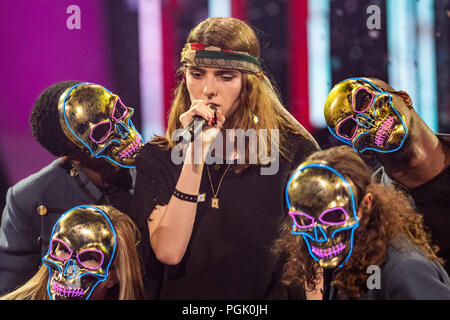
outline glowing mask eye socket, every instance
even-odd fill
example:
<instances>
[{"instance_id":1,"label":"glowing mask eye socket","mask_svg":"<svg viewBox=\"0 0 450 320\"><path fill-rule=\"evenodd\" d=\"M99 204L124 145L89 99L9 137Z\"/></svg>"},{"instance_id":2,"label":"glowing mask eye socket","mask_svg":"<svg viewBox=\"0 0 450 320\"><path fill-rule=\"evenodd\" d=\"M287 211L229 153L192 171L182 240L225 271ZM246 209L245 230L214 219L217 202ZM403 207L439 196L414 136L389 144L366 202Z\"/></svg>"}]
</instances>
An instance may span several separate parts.
<instances>
[{"instance_id":1,"label":"glowing mask eye socket","mask_svg":"<svg viewBox=\"0 0 450 320\"><path fill-rule=\"evenodd\" d=\"M119 97L118 99L116 99L114 107L112 113L112 118L117 121L119 121L123 119L127 114L128 112L128 108L123 105L123 104Z\"/></svg>"},{"instance_id":2,"label":"glowing mask eye socket","mask_svg":"<svg viewBox=\"0 0 450 320\"><path fill-rule=\"evenodd\" d=\"M354 112L358 113L362 113L366 112L368 108L372 105L375 95L370 91L363 87L360 87L353 93L352 98L352 104Z\"/></svg>"},{"instance_id":3,"label":"glowing mask eye socket","mask_svg":"<svg viewBox=\"0 0 450 320\"><path fill-rule=\"evenodd\" d=\"M109 121L99 123L94 126L91 130L90 136L91 140L97 143L102 143L107 139L110 134L112 130L112 125L110 121L108 120Z\"/></svg>"},{"instance_id":4,"label":"glowing mask eye socket","mask_svg":"<svg viewBox=\"0 0 450 320\"><path fill-rule=\"evenodd\" d=\"M93 249L88 249L82 251L78 253L77 258L79 263L84 267L88 269L93 270L99 269L102 265L104 260L104 255L101 251Z\"/></svg>"},{"instance_id":5,"label":"glowing mask eye socket","mask_svg":"<svg viewBox=\"0 0 450 320\"><path fill-rule=\"evenodd\" d=\"M374 110L376 110L380 109L385 105L391 101L391 95L387 92L382 92L377 98L374 104Z\"/></svg>"},{"instance_id":6,"label":"glowing mask eye socket","mask_svg":"<svg viewBox=\"0 0 450 320\"><path fill-rule=\"evenodd\" d=\"M72 254L72 250L69 247L64 241L57 239L53 239L51 240L50 249L50 256L54 259L61 261L65 261L71 258Z\"/></svg>"},{"instance_id":7,"label":"glowing mask eye socket","mask_svg":"<svg viewBox=\"0 0 450 320\"><path fill-rule=\"evenodd\" d=\"M346 211L343 207L335 207L337 208L333 208L323 211L319 217L319 221L324 224L331 225L340 225L346 223L349 218L349 217Z\"/></svg>"},{"instance_id":8,"label":"glowing mask eye socket","mask_svg":"<svg viewBox=\"0 0 450 320\"><path fill-rule=\"evenodd\" d=\"M359 125L358 125L357 121L352 117L354 116L350 116L346 118L344 118L341 122L340 121L336 127L336 134L340 137L346 140L353 140L358 130Z\"/></svg>"},{"instance_id":9,"label":"glowing mask eye socket","mask_svg":"<svg viewBox=\"0 0 450 320\"><path fill-rule=\"evenodd\" d=\"M294 212L290 211L289 214L292 218L294 222L295 226L301 229L310 228L314 226L314 218L305 213L300 212Z\"/></svg>"}]
</instances>

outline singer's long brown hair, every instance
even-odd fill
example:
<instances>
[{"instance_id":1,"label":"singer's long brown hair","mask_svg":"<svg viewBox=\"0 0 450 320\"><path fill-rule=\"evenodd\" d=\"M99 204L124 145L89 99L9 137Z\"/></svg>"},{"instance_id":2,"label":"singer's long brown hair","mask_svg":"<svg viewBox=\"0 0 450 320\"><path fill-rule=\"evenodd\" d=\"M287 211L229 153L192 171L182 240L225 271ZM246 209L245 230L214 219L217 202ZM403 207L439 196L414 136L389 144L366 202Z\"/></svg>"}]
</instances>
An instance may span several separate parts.
<instances>
[{"instance_id":1,"label":"singer's long brown hair","mask_svg":"<svg viewBox=\"0 0 450 320\"><path fill-rule=\"evenodd\" d=\"M306 131L300 132L278 111L284 108L280 100L279 93L265 74L262 72L258 74L243 73L241 90L239 98L240 102L235 112L230 119L226 119L225 128L255 129L259 143L265 143L268 151L271 152L271 129L279 129L279 152L285 159L290 159L289 149L287 134L291 133L304 134L309 140L313 140ZM192 29L187 38L187 43L202 43L208 46L215 46L223 49L249 53L256 58L260 58L260 43L253 29L244 22L234 18L208 18ZM176 142L170 140L175 129L183 128L178 118L191 107L190 97L184 77L185 68L181 66L178 70L179 80L178 86L174 92L174 98L169 114L167 131L165 137L155 137L152 143L171 148L175 146ZM267 140L260 138L260 129L267 129Z\"/></svg>"}]
</instances>

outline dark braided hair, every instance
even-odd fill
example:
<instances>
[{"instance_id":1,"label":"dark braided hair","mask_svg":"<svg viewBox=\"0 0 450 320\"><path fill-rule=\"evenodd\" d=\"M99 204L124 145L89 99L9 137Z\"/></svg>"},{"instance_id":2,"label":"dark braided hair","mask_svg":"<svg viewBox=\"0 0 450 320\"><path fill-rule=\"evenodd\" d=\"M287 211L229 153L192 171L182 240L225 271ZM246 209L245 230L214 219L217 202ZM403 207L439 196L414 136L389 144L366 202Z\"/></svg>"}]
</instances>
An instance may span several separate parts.
<instances>
[{"instance_id":1,"label":"dark braided hair","mask_svg":"<svg viewBox=\"0 0 450 320\"><path fill-rule=\"evenodd\" d=\"M58 157L64 156L73 153L75 146L66 136L61 127L59 118L58 105L58 101L62 93L67 89L81 82L82 81L65 81L54 84L45 89L35 101L30 117L30 124L33 135L36 141L37 141L52 154Z\"/></svg>"}]
</instances>

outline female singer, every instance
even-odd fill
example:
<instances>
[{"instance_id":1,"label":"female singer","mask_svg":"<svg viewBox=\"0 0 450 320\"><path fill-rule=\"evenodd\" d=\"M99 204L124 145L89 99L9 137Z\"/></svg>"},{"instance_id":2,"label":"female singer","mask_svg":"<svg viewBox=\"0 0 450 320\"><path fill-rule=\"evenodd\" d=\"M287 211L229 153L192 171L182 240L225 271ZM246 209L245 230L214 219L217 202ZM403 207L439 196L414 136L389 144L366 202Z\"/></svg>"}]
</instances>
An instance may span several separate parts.
<instances>
[{"instance_id":1,"label":"female singer","mask_svg":"<svg viewBox=\"0 0 450 320\"><path fill-rule=\"evenodd\" d=\"M136 161L137 171L134 210L141 224L145 223L148 228L152 253L164 266L162 282L157 282L157 293L150 287L150 296L163 299L254 299L287 297L287 288L282 288L279 279L280 258L271 254L270 247L275 239L279 220L286 212L283 190L290 172L307 156L318 149L318 145L308 132L283 108L275 89L261 68L259 42L254 32L246 23L234 18L208 18L191 30L181 55L180 79L171 108L165 137L156 137L143 148ZM207 123L203 131L191 142L177 144L179 134L197 119L204 119ZM147 286L151 286L158 269L158 265L147 260Z\"/></svg>"}]
</instances>

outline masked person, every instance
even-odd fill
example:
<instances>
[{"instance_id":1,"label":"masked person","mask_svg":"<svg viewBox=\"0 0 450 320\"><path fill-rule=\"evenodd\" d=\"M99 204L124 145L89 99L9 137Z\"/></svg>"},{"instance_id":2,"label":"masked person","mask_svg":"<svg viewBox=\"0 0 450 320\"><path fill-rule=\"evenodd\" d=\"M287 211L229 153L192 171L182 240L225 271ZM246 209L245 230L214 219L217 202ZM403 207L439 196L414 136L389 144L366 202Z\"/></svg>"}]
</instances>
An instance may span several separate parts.
<instances>
[{"instance_id":1,"label":"masked person","mask_svg":"<svg viewBox=\"0 0 450 320\"><path fill-rule=\"evenodd\" d=\"M53 228L47 253L42 260L42 265L36 275L20 288L0 298L6 300L107 300L111 299L128 300L144 299L144 291L138 253L136 247L139 237L139 231L130 218L111 206L99 206L81 205L71 209L60 217Z\"/></svg>"},{"instance_id":2,"label":"masked person","mask_svg":"<svg viewBox=\"0 0 450 320\"><path fill-rule=\"evenodd\" d=\"M336 85L331 91L327 99L325 107L325 116L330 132L339 139L348 144L362 156L367 155L375 158L382 165L373 177L385 184L392 184L406 192L411 196L419 213L423 214L425 226L430 229L433 242L441 248L440 254L446 262L446 271L450 271L448 263L450 259L450 225L449 221L450 211L447 196L450 192L450 135L434 133L417 114L413 108L412 101L405 91L396 91L386 83L378 79L358 78L350 78Z\"/></svg>"},{"instance_id":3,"label":"masked person","mask_svg":"<svg viewBox=\"0 0 450 320\"><path fill-rule=\"evenodd\" d=\"M302 284L309 290L314 290L323 269L324 299L373 299L377 300L394 299L450 299L450 279L441 264L440 260L430 246L428 236L423 229L422 216L416 212L403 192L391 186L384 186L371 182L371 171L357 153L347 146L340 146L317 152L311 156L294 171L286 185L286 197L289 209L280 237L276 242L275 252L286 252L289 258L284 268L283 281Z\"/></svg>"},{"instance_id":4,"label":"masked person","mask_svg":"<svg viewBox=\"0 0 450 320\"><path fill-rule=\"evenodd\" d=\"M38 172L22 180L8 190L0 231L0 292L5 293L21 285L33 275L40 265L41 257L46 251L51 229L62 213L75 206L86 203L112 205L123 212L128 212L132 194L132 188L135 176L134 161L137 151L142 145L142 139L131 121L133 109L124 105L119 97L98 84L69 81L54 84L43 91L35 103L30 117L31 129L36 140L53 155L60 157Z\"/></svg>"},{"instance_id":5,"label":"masked person","mask_svg":"<svg viewBox=\"0 0 450 320\"><path fill-rule=\"evenodd\" d=\"M164 264L162 282L156 281L157 289L153 294L161 299L254 299L266 297L287 297L287 291L277 284L279 261L268 249L275 238L278 221L286 209L282 190L290 171L308 155L318 149L318 145L305 129L284 109L273 87L261 68L259 42L253 30L242 21L232 18L209 18L191 30L181 56L180 80L170 112L166 137L156 137L144 146L136 159L137 175L135 191L134 213L139 213L142 227L148 227L151 246L157 259ZM185 128L189 128L195 116L208 122L202 133L194 136L194 142L177 143ZM246 140L245 144L234 134L239 128ZM259 153L251 144L260 143Z\"/></svg>"}]
</instances>

